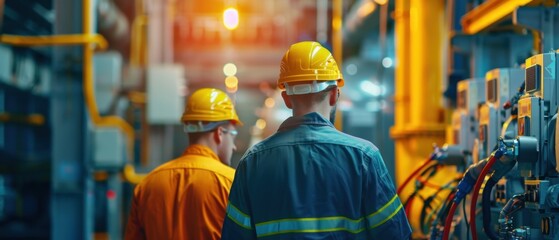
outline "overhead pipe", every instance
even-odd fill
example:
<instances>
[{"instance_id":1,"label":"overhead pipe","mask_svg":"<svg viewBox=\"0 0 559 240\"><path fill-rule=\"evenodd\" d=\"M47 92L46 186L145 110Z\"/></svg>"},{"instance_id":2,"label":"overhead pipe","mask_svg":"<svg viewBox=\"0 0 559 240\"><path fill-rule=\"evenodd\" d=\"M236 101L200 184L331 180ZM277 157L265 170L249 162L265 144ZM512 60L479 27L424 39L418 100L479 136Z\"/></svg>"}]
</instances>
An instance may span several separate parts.
<instances>
[{"instance_id":1,"label":"overhead pipe","mask_svg":"<svg viewBox=\"0 0 559 240\"><path fill-rule=\"evenodd\" d=\"M484 2L463 16L461 23L464 33L469 34L475 34L479 32L484 30L490 26L500 21L513 13L516 8L529 4L533 2L537 2L539 0L509 0L505 1L501 0L489 0Z\"/></svg>"},{"instance_id":2,"label":"overhead pipe","mask_svg":"<svg viewBox=\"0 0 559 240\"><path fill-rule=\"evenodd\" d=\"M84 79L83 88L85 100L88 112L95 126L100 127L115 127L120 128L127 137L129 159L134 159L134 131L131 125L123 119L117 116L106 116L104 117L100 116L98 108L95 99L93 73L93 50L89 43L85 43L83 51L83 77ZM91 17L92 9L91 0L84 0L82 7L83 21L82 20L83 26L82 26L84 34L92 34L93 30L91 22L92 16ZM125 179L133 183L138 183L145 175L136 173L133 166L129 163L125 167L123 174Z\"/></svg>"},{"instance_id":3,"label":"overhead pipe","mask_svg":"<svg viewBox=\"0 0 559 240\"><path fill-rule=\"evenodd\" d=\"M3 43L16 46L51 46L62 45L66 46L70 45L95 44L96 48L95 50L103 50L107 48L108 44L102 35L96 34L71 34L67 35L41 36L30 36L8 35L0 35L0 42Z\"/></svg>"},{"instance_id":4,"label":"overhead pipe","mask_svg":"<svg viewBox=\"0 0 559 240\"><path fill-rule=\"evenodd\" d=\"M107 42L102 35L93 33L91 23L91 0L84 0L82 8L83 20L83 34L56 35L52 36L28 36L6 35L0 35L0 42L17 46L29 46L80 45L84 45L83 56L83 90L87 110L95 126L102 127L116 127L122 130L127 137L127 147L129 159L133 159L134 153L133 149L134 145L134 129L124 120L117 116L100 116L95 99L93 75L93 50L105 50L108 46ZM137 174L132 166L128 164L125 168L128 171L124 171L124 178L128 180L132 179L136 183L146 174Z\"/></svg>"},{"instance_id":5,"label":"overhead pipe","mask_svg":"<svg viewBox=\"0 0 559 240\"><path fill-rule=\"evenodd\" d=\"M43 115L39 114L31 114L27 115L15 114L4 112L0 112L0 122L12 122L25 124L35 126L41 126L45 124L45 118Z\"/></svg>"}]
</instances>

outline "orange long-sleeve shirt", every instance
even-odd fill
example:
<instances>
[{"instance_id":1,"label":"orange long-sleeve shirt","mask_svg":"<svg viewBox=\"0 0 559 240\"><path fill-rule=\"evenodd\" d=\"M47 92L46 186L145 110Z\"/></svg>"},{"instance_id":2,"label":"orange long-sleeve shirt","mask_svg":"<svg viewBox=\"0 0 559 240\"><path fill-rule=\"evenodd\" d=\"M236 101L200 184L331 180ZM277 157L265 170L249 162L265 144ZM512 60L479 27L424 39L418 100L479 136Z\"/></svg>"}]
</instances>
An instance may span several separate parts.
<instances>
[{"instance_id":1,"label":"orange long-sleeve shirt","mask_svg":"<svg viewBox=\"0 0 559 240\"><path fill-rule=\"evenodd\" d=\"M194 240L205 239L220 239L227 201L234 176L234 169L220 162L216 154L210 149L201 145L192 145L186 149L182 157L170 161L153 170L134 190L134 196L124 239L190 239Z\"/></svg>"}]
</instances>

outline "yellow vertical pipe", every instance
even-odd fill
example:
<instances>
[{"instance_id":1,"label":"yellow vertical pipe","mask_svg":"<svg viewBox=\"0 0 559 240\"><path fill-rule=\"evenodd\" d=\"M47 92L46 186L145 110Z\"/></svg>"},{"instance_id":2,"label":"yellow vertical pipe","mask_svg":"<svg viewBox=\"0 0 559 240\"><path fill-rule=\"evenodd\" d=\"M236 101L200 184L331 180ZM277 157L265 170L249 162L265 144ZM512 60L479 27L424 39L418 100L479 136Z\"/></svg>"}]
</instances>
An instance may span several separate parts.
<instances>
[{"instance_id":1,"label":"yellow vertical pipe","mask_svg":"<svg viewBox=\"0 0 559 240\"><path fill-rule=\"evenodd\" d=\"M90 107L87 107L88 112L94 123L100 122L100 117L98 113L98 109L96 104L89 104L88 102L94 98L94 92L88 89L94 89L93 82L93 72L92 68L93 62L93 50L90 43L85 43L83 50L83 66L84 92L86 104ZM83 0L82 8L82 12L83 16L82 25L83 33L87 35L92 33L91 18L91 12L93 8L91 6L91 0Z\"/></svg>"},{"instance_id":2,"label":"yellow vertical pipe","mask_svg":"<svg viewBox=\"0 0 559 240\"><path fill-rule=\"evenodd\" d=\"M332 8L333 9L332 26L333 30L332 35L333 52L334 58L340 67L342 64L343 53L342 36L342 17L343 7L342 0L334 0Z\"/></svg>"},{"instance_id":3,"label":"yellow vertical pipe","mask_svg":"<svg viewBox=\"0 0 559 240\"><path fill-rule=\"evenodd\" d=\"M395 54L396 58L395 77L395 124L391 130L391 135L395 140L395 174L397 185L400 185L410 173L408 169L410 166L409 164L412 158L409 149L408 139L402 134L409 123L410 99L410 91L408 82L410 78L410 60L409 56L410 50L410 0L396 0L395 9ZM403 194L401 197L403 200Z\"/></svg>"},{"instance_id":4,"label":"yellow vertical pipe","mask_svg":"<svg viewBox=\"0 0 559 240\"><path fill-rule=\"evenodd\" d=\"M334 58L340 68L342 68L343 58L343 53L342 30L343 8L342 0L334 0L332 8L332 45ZM342 115L342 111L338 109L336 111L336 118L334 124L336 128L341 131L343 124L342 119L343 119Z\"/></svg>"},{"instance_id":5,"label":"yellow vertical pipe","mask_svg":"<svg viewBox=\"0 0 559 240\"><path fill-rule=\"evenodd\" d=\"M410 28L412 39L410 49L412 49L411 56L411 69L410 87L413 91L410 96L411 105L410 122L411 130L418 133L413 138L419 148L415 155L415 163L420 162L427 158L433 151L432 144L436 142L439 146L445 143L446 131L445 111L442 106L442 96L443 74L445 65L443 63L445 41L447 41L445 33L446 29L444 22L445 20L445 0L431 0L428 5L422 0L411 0ZM451 180L452 178L449 174L446 180Z\"/></svg>"},{"instance_id":6,"label":"yellow vertical pipe","mask_svg":"<svg viewBox=\"0 0 559 240\"><path fill-rule=\"evenodd\" d=\"M414 126L424 125L425 123L434 124L439 124L441 117L437 111L441 109L441 91L443 66L442 61L443 52L444 10L444 0L432 0L427 4L421 0L411 0L410 29L413 39L410 43L411 52L408 53L411 55L411 77L410 86L413 91L410 99L413 106L411 109L411 124Z\"/></svg>"},{"instance_id":7,"label":"yellow vertical pipe","mask_svg":"<svg viewBox=\"0 0 559 240\"><path fill-rule=\"evenodd\" d=\"M396 0L394 19L395 17L395 28L396 36L395 41L396 49L395 88L395 128L403 128L409 121L409 85L405 82L410 76L409 67L410 67L409 63L410 59L409 57L410 34L409 11L410 6L409 4L409 0Z\"/></svg>"},{"instance_id":8,"label":"yellow vertical pipe","mask_svg":"<svg viewBox=\"0 0 559 240\"><path fill-rule=\"evenodd\" d=\"M427 4L421 0L396 0L395 20L396 24L396 49L395 108L395 124L391 130L391 136L395 139L396 173L396 181L398 186L433 152L432 143L443 144L445 139L445 121L441 103L441 92L443 65L444 9L444 0L432 0ZM414 230L414 236L419 236L419 205L414 205L414 209L408 217ZM405 201L412 192L414 188L410 186L403 191L400 197ZM452 179L452 174L443 181Z\"/></svg>"}]
</instances>

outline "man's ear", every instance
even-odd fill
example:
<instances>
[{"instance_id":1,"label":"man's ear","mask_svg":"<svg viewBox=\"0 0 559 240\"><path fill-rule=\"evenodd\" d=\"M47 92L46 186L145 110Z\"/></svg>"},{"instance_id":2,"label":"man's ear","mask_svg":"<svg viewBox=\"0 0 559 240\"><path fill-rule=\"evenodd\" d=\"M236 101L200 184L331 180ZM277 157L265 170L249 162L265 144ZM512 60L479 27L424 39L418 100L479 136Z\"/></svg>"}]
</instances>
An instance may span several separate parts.
<instances>
[{"instance_id":1,"label":"man's ear","mask_svg":"<svg viewBox=\"0 0 559 240\"><path fill-rule=\"evenodd\" d=\"M282 97L286 106L290 109L292 109L292 103L290 98L287 94L286 91L282 91L281 94Z\"/></svg>"},{"instance_id":2,"label":"man's ear","mask_svg":"<svg viewBox=\"0 0 559 240\"><path fill-rule=\"evenodd\" d=\"M336 88L331 89L329 95L329 102L330 106L334 106L337 103L339 96L340 93L339 88L335 87Z\"/></svg>"},{"instance_id":3,"label":"man's ear","mask_svg":"<svg viewBox=\"0 0 559 240\"><path fill-rule=\"evenodd\" d=\"M219 145L223 140L223 136L224 134L221 127L217 127L213 132L212 134L215 142Z\"/></svg>"}]
</instances>

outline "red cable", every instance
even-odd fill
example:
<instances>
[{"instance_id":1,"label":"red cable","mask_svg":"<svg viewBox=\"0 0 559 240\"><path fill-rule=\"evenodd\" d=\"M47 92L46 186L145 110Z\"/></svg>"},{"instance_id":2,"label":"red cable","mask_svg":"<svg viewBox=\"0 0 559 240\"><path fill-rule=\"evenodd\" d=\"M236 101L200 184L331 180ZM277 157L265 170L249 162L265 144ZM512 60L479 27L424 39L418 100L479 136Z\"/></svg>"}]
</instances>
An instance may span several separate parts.
<instances>
[{"instance_id":1,"label":"red cable","mask_svg":"<svg viewBox=\"0 0 559 240\"><path fill-rule=\"evenodd\" d=\"M472 235L472 240L477 240L477 231L475 223L476 223L476 213L477 201L479 193L481 186L485 179L485 177L491 168L494 163L496 162L496 158L495 158L493 153L488 161L488 162L481 172L477 179L473 190L470 208L470 228Z\"/></svg>"},{"instance_id":2,"label":"red cable","mask_svg":"<svg viewBox=\"0 0 559 240\"><path fill-rule=\"evenodd\" d=\"M436 189L440 189L444 187L439 185L438 185L431 182L423 178L419 177L418 176L416 180L423 184L424 186Z\"/></svg>"},{"instance_id":3,"label":"red cable","mask_svg":"<svg viewBox=\"0 0 559 240\"><path fill-rule=\"evenodd\" d=\"M445 222L443 234L443 240L448 240L449 238L450 229L452 224L453 216L454 218L454 213L459 203L457 203L453 201L453 202L449 211L446 219Z\"/></svg>"},{"instance_id":4,"label":"red cable","mask_svg":"<svg viewBox=\"0 0 559 240\"><path fill-rule=\"evenodd\" d=\"M397 190L397 194L400 195L401 192L405 187L412 179L415 175L417 175L420 171L421 170L426 166L433 160L431 159L427 159L425 162L410 175L408 177L403 183Z\"/></svg>"},{"instance_id":5,"label":"red cable","mask_svg":"<svg viewBox=\"0 0 559 240\"><path fill-rule=\"evenodd\" d=\"M413 202L415 198L416 197L413 197L407 201L405 208L406 215L409 219L411 212L411 208L413 204Z\"/></svg>"}]
</instances>

